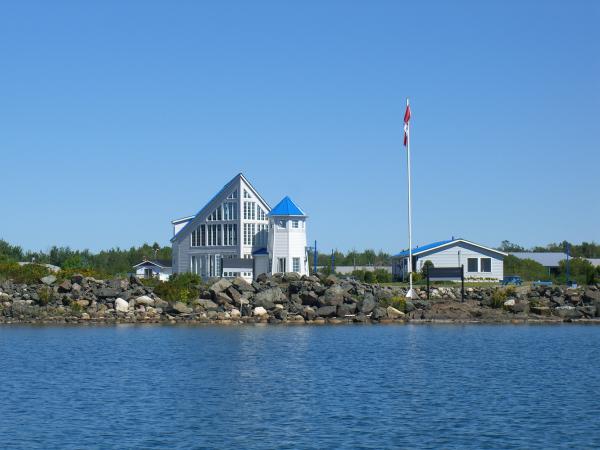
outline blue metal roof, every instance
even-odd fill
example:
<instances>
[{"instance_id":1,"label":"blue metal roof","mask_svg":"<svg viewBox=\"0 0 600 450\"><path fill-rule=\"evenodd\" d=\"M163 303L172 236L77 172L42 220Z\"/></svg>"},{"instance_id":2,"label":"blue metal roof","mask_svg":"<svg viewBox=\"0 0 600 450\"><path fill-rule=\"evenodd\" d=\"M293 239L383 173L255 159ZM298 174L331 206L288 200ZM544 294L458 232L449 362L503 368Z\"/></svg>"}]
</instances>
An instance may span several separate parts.
<instances>
[{"instance_id":1,"label":"blue metal roof","mask_svg":"<svg viewBox=\"0 0 600 450\"><path fill-rule=\"evenodd\" d=\"M268 214L270 216L305 216L305 213L287 196L279 202Z\"/></svg>"},{"instance_id":2,"label":"blue metal roof","mask_svg":"<svg viewBox=\"0 0 600 450\"><path fill-rule=\"evenodd\" d=\"M439 241L422 246L413 248L412 250L412 254L420 253L431 249L440 246L459 240L460 239L453 239L449 240ZM409 250L405 250L393 256L397 257L409 256Z\"/></svg>"},{"instance_id":3,"label":"blue metal roof","mask_svg":"<svg viewBox=\"0 0 600 450\"><path fill-rule=\"evenodd\" d=\"M261 248L251 253L254 255L267 255L268 253L267 249L265 248Z\"/></svg>"}]
</instances>

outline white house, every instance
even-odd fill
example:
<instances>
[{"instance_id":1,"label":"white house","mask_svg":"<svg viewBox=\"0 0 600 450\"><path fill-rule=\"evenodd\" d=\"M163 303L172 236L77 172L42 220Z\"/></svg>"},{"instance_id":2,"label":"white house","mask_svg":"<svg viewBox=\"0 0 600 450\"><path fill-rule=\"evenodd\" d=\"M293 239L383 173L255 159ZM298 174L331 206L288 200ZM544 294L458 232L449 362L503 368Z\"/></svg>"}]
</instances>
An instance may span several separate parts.
<instances>
[{"instance_id":1,"label":"white house","mask_svg":"<svg viewBox=\"0 0 600 450\"><path fill-rule=\"evenodd\" d=\"M134 266L136 276L140 278L157 278L162 281L167 281L172 274L172 270L171 266L170 261L158 260L145 260L140 263Z\"/></svg>"},{"instance_id":2,"label":"white house","mask_svg":"<svg viewBox=\"0 0 600 450\"><path fill-rule=\"evenodd\" d=\"M435 242L427 245L415 247L412 251L413 261L413 271L420 272L426 261L430 261L437 268L464 266L465 279L493 280L503 280L503 260L507 255L506 253L462 239L453 239ZM392 257L392 273L395 279L405 279L408 275L408 263L409 251L405 250Z\"/></svg>"},{"instance_id":3,"label":"white house","mask_svg":"<svg viewBox=\"0 0 600 450\"><path fill-rule=\"evenodd\" d=\"M262 273L290 272L307 273L306 226L306 216L293 202L289 197L285 197L273 210L249 181L240 173L228 182L197 214L172 221L173 228L172 247L172 260L173 273L192 272L204 278L217 277L225 277L230 278L240 276L250 281ZM280 260L286 263L280 266ZM273 259L273 248L276 254Z\"/></svg>"}]
</instances>

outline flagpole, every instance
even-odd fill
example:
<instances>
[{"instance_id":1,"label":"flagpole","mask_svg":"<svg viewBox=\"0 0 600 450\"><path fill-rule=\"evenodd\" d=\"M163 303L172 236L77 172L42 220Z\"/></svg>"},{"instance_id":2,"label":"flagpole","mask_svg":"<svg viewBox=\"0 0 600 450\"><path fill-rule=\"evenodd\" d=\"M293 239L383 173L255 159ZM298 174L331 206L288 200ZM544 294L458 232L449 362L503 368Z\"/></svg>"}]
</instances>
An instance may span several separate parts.
<instances>
[{"instance_id":1,"label":"flagpole","mask_svg":"<svg viewBox=\"0 0 600 450\"><path fill-rule=\"evenodd\" d=\"M411 169L410 146L410 127L409 120L406 124L406 130L407 162L408 188L408 223L409 245L409 258L408 262L409 280L409 289L406 294L406 298L415 298L416 296L413 288L412 245L412 215L411 192ZM409 99L407 98L406 104L409 109Z\"/></svg>"}]
</instances>

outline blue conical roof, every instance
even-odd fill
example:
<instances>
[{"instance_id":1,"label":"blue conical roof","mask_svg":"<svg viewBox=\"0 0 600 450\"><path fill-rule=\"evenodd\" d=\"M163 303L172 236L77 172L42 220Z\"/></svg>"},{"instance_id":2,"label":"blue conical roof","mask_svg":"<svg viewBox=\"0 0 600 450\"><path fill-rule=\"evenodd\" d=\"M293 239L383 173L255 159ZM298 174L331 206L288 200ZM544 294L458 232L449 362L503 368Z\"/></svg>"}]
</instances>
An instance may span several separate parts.
<instances>
[{"instance_id":1,"label":"blue conical roof","mask_svg":"<svg viewBox=\"0 0 600 450\"><path fill-rule=\"evenodd\" d=\"M269 216L306 216L304 212L287 196L286 196L270 211Z\"/></svg>"}]
</instances>

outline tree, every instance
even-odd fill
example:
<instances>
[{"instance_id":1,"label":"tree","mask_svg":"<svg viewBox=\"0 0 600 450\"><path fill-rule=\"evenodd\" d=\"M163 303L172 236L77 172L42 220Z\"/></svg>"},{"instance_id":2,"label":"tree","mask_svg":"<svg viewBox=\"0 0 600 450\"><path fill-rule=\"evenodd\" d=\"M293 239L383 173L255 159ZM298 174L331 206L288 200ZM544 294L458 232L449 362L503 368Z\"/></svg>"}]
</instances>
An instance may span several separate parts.
<instances>
[{"instance_id":1,"label":"tree","mask_svg":"<svg viewBox=\"0 0 600 450\"><path fill-rule=\"evenodd\" d=\"M525 248L517 244L511 242L507 240L503 240L500 245L499 250L505 252L521 252L525 251Z\"/></svg>"},{"instance_id":2,"label":"tree","mask_svg":"<svg viewBox=\"0 0 600 450\"><path fill-rule=\"evenodd\" d=\"M427 260L423 263L422 269L421 271L424 278L426 278L428 273L429 269L434 267L433 261Z\"/></svg>"}]
</instances>

